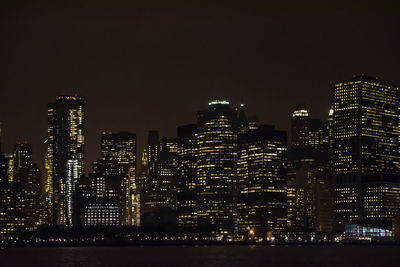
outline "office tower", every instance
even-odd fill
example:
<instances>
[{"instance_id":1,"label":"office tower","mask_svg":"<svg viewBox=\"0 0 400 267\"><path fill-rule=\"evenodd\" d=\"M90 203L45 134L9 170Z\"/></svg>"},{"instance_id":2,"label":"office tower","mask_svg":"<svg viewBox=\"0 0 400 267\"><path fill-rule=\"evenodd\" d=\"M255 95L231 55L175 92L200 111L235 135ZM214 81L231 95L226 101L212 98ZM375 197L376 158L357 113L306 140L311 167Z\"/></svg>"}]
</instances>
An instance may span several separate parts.
<instances>
[{"instance_id":1,"label":"office tower","mask_svg":"<svg viewBox=\"0 0 400 267\"><path fill-rule=\"evenodd\" d=\"M48 104L48 128L47 151L45 160L47 175L45 191L51 207L51 218L52 224L71 227L73 224L73 199L76 183L83 172L84 156L84 99L76 95L72 96L60 96L56 98L56 101Z\"/></svg>"},{"instance_id":2,"label":"office tower","mask_svg":"<svg viewBox=\"0 0 400 267\"><path fill-rule=\"evenodd\" d=\"M153 189L157 187L157 176L156 172L157 160L158 155L160 151L160 144L159 140L158 131L152 130L148 132L148 166L149 172L148 183L148 190L150 191L155 190Z\"/></svg>"},{"instance_id":3,"label":"office tower","mask_svg":"<svg viewBox=\"0 0 400 267\"><path fill-rule=\"evenodd\" d=\"M238 133L245 133L249 127L249 123L247 117L245 113L244 106L244 104L241 104L239 108L238 115Z\"/></svg>"},{"instance_id":4,"label":"office tower","mask_svg":"<svg viewBox=\"0 0 400 267\"><path fill-rule=\"evenodd\" d=\"M118 133L106 132L102 132L101 137L101 145L100 160L94 163L94 170L97 176L96 183L102 183L101 188L108 188L112 184L120 185L113 189L119 197L120 204L121 225L137 225L136 217L137 207L135 204L136 192L135 180L136 176L136 134L125 132Z\"/></svg>"},{"instance_id":5,"label":"office tower","mask_svg":"<svg viewBox=\"0 0 400 267\"><path fill-rule=\"evenodd\" d=\"M155 131L149 131L149 185L142 196L141 202L142 212L142 221L144 225L149 225L149 224L161 226L169 225L175 228L177 219L176 212L177 160L178 143L176 138L164 138L160 141L158 141L158 133Z\"/></svg>"},{"instance_id":6,"label":"office tower","mask_svg":"<svg viewBox=\"0 0 400 267\"><path fill-rule=\"evenodd\" d=\"M307 110L305 106L303 105L297 105L295 109L292 114L291 129L291 145L292 149L300 149L304 148L308 146L309 130L309 115Z\"/></svg>"},{"instance_id":7,"label":"office tower","mask_svg":"<svg viewBox=\"0 0 400 267\"><path fill-rule=\"evenodd\" d=\"M189 124L178 127L178 136L179 140L178 143L177 188L177 200L178 222L178 226L181 232L187 234L196 233L198 224L197 219L197 185L196 172L197 168L196 153L196 142L197 124Z\"/></svg>"},{"instance_id":8,"label":"office tower","mask_svg":"<svg viewBox=\"0 0 400 267\"><path fill-rule=\"evenodd\" d=\"M329 149L329 132L326 124L324 123L319 119L309 119L308 128L308 135L307 146L308 146L310 150L312 150L320 152L325 152L327 153Z\"/></svg>"},{"instance_id":9,"label":"office tower","mask_svg":"<svg viewBox=\"0 0 400 267\"><path fill-rule=\"evenodd\" d=\"M24 208L25 228L32 230L36 229L39 226L47 223L47 207L45 199L42 193L42 181L41 172L36 164L32 163L32 148L30 144L22 142L17 142L14 146L14 180L20 184L22 197L24 202Z\"/></svg>"},{"instance_id":10,"label":"office tower","mask_svg":"<svg viewBox=\"0 0 400 267\"><path fill-rule=\"evenodd\" d=\"M147 151L145 148L142 153L141 159L141 163L139 173L136 180L136 188L138 193L140 193L147 189L148 183L148 172L149 174L148 165L148 156Z\"/></svg>"},{"instance_id":11,"label":"office tower","mask_svg":"<svg viewBox=\"0 0 400 267\"><path fill-rule=\"evenodd\" d=\"M161 141L161 147L157 162L157 175L159 182L160 188L158 189L160 196L161 202L165 202L165 206L172 210L176 211L176 205L177 167L178 139L174 138L162 138Z\"/></svg>"},{"instance_id":12,"label":"office tower","mask_svg":"<svg viewBox=\"0 0 400 267\"><path fill-rule=\"evenodd\" d=\"M237 219L236 200L237 196L236 171L237 147L237 115L235 110L230 107L229 102L216 100L209 103L207 109L198 112L197 152L196 151L198 192L198 222L200 232L209 235L223 235L232 234L237 228Z\"/></svg>"},{"instance_id":13,"label":"office tower","mask_svg":"<svg viewBox=\"0 0 400 267\"><path fill-rule=\"evenodd\" d=\"M288 209L288 230L295 235L302 236L309 238L309 234L313 232L328 232L332 230L332 215L330 211L332 204L332 186L330 173L329 140L329 125L318 119L311 118L306 108L302 105L298 105L292 115L292 125L291 129L292 143L291 149L288 153L287 205Z\"/></svg>"},{"instance_id":14,"label":"office tower","mask_svg":"<svg viewBox=\"0 0 400 267\"><path fill-rule=\"evenodd\" d=\"M238 197L238 210L239 232L246 233L251 229L256 236L266 236L269 231L269 235L279 236L286 227L286 171L287 141L286 132L275 130L273 126L262 125L258 130L251 130L244 134L238 136L238 161L237 165L239 194Z\"/></svg>"},{"instance_id":15,"label":"office tower","mask_svg":"<svg viewBox=\"0 0 400 267\"><path fill-rule=\"evenodd\" d=\"M399 121L399 89L381 82L376 78L362 75L355 77L351 80L332 83L332 87L334 99L333 110L333 167L336 185L335 190L335 216L337 224L343 228L344 223L357 221L361 223L385 226L389 224L399 210L400 204L400 198L399 185L400 181L399 170L399 138L400 134Z\"/></svg>"},{"instance_id":16,"label":"office tower","mask_svg":"<svg viewBox=\"0 0 400 267\"><path fill-rule=\"evenodd\" d=\"M332 157L333 151L333 137L334 139L333 132L333 107L331 107L328 114L327 128L328 130L329 148L329 153Z\"/></svg>"},{"instance_id":17,"label":"office tower","mask_svg":"<svg viewBox=\"0 0 400 267\"><path fill-rule=\"evenodd\" d=\"M14 240L17 238L18 232L24 229L24 211L25 205L22 193L22 188L20 183L14 180L12 171L10 173L10 169L12 170L13 163L13 159L12 155L5 155L4 153L0 153L0 240Z\"/></svg>"}]
</instances>

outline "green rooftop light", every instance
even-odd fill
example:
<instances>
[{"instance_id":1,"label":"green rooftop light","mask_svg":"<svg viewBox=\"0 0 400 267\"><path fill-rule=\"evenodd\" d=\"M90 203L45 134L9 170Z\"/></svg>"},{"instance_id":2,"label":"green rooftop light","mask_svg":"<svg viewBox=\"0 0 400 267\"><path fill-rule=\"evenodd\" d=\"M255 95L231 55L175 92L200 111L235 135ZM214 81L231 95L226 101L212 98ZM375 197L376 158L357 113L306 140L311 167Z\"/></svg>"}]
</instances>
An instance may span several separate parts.
<instances>
[{"instance_id":1,"label":"green rooftop light","mask_svg":"<svg viewBox=\"0 0 400 267\"><path fill-rule=\"evenodd\" d=\"M209 105L213 105L220 104L229 105L229 102L225 100L216 100L209 102L208 106Z\"/></svg>"}]
</instances>

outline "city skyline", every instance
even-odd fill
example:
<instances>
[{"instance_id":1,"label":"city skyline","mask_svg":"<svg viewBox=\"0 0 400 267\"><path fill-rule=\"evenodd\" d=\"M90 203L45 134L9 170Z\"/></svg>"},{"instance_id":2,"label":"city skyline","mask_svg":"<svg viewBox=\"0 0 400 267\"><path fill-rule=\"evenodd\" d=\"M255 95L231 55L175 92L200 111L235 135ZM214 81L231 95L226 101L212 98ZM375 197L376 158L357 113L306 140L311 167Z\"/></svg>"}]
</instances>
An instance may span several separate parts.
<instances>
[{"instance_id":1,"label":"city skyline","mask_svg":"<svg viewBox=\"0 0 400 267\"><path fill-rule=\"evenodd\" d=\"M224 0L220 1L172 0L167 1L97 0L73 1L44 0L34 1L17 0L1 3L0 9L0 262L6 266L215 266L397 266L400 259L400 18L400 1L373 0L297 1Z\"/></svg>"},{"instance_id":2,"label":"city skyline","mask_svg":"<svg viewBox=\"0 0 400 267\"><path fill-rule=\"evenodd\" d=\"M46 168L44 177L32 159L32 145L16 142L13 153L0 152L2 203L1 207L2 237L8 240L22 238L23 228L36 234L47 227L55 226L61 229L83 229L87 227L132 227L141 233L137 237L146 238L144 234L171 234L181 238L198 238L217 241L226 240L244 241L267 240L325 240L327 235L331 238L394 238L398 230L400 195L400 168L398 143L400 139L399 87L387 84L372 76L358 75L331 83L334 99L326 120L317 119L309 113L306 105L298 105L292 110L290 134L260 122L256 114L248 114L244 104L235 105L224 99L214 99L197 112L197 123L177 126L177 138L160 138L157 130L148 131L147 148L138 169L137 133L102 131L99 158L92 162L94 169L83 171L87 118L84 98L78 95L61 95L48 104L48 127L47 152L45 156Z\"/></svg>"}]
</instances>

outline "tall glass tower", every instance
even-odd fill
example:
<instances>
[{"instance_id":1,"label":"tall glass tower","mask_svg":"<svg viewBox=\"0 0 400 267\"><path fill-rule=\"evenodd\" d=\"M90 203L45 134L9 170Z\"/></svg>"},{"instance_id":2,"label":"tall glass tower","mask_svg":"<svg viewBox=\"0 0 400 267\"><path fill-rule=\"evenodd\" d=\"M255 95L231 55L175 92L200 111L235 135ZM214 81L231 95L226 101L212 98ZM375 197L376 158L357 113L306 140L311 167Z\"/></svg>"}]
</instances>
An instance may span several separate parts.
<instances>
[{"instance_id":1,"label":"tall glass tower","mask_svg":"<svg viewBox=\"0 0 400 267\"><path fill-rule=\"evenodd\" d=\"M50 203L51 211L51 220L52 224L69 227L73 226L73 198L76 184L80 176L83 172L84 156L84 99L76 94L72 96L60 96L56 98L56 101L48 104L48 129L47 150L45 162L47 174L45 187L47 198Z\"/></svg>"}]
</instances>

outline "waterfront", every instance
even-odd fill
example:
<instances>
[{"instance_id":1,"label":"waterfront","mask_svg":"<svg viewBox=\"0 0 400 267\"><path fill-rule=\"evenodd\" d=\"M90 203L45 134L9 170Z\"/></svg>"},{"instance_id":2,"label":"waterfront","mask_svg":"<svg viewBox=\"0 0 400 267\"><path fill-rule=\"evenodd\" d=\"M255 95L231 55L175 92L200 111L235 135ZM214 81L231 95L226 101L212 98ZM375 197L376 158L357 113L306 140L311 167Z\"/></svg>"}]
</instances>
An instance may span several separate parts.
<instances>
[{"instance_id":1,"label":"waterfront","mask_svg":"<svg viewBox=\"0 0 400 267\"><path fill-rule=\"evenodd\" d=\"M400 246L349 245L339 246L314 246L307 246L146 246L124 247L74 247L52 248L4 248L0 250L0 258L1 266L243 266L353 266L396 266L400 260Z\"/></svg>"}]
</instances>

